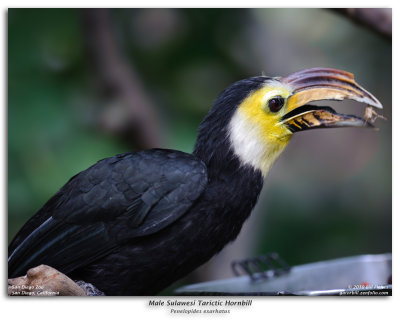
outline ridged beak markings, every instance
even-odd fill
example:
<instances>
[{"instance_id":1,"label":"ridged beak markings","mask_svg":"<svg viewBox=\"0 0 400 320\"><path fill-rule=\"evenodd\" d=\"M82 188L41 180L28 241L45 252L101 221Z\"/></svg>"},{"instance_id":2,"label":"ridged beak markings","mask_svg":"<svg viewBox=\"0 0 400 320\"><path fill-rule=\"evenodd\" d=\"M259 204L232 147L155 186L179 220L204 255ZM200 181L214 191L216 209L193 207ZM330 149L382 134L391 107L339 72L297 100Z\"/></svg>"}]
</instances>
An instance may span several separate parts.
<instances>
[{"instance_id":1,"label":"ridged beak markings","mask_svg":"<svg viewBox=\"0 0 400 320\"><path fill-rule=\"evenodd\" d=\"M307 105L310 102L322 100L339 100L348 99L360 102L376 108L382 109L382 104L370 93L355 82L353 74L345 71L327 68L314 68L300 71L281 78L280 81L288 85L292 90L292 94L288 97L287 106L287 113L281 118L281 123L286 124L289 129L294 132L310 129L325 127L374 127L368 120L355 116L336 113L332 108Z\"/></svg>"}]
</instances>

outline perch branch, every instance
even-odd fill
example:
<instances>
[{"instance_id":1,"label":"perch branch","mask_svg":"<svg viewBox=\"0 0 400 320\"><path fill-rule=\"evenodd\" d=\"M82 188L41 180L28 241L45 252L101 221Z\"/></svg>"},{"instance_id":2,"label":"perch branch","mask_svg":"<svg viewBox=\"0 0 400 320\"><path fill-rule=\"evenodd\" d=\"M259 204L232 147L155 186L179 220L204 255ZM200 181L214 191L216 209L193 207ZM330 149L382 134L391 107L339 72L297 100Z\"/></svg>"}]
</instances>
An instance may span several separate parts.
<instances>
[{"instance_id":1,"label":"perch branch","mask_svg":"<svg viewBox=\"0 0 400 320\"><path fill-rule=\"evenodd\" d=\"M34 296L86 296L86 292L72 280L68 277L55 269L46 265L42 265L29 269L26 275L16 278L8 279L8 296L25 295Z\"/></svg>"}]
</instances>

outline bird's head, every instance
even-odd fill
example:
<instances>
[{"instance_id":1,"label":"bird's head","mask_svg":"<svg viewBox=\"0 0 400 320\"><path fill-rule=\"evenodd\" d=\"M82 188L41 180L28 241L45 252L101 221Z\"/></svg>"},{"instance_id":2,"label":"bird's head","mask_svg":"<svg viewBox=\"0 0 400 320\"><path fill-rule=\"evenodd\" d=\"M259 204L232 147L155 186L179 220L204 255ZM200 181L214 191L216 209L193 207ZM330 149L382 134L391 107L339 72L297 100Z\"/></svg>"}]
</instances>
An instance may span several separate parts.
<instances>
[{"instance_id":1,"label":"bird's head","mask_svg":"<svg viewBox=\"0 0 400 320\"><path fill-rule=\"evenodd\" d=\"M299 71L284 77L256 77L239 81L228 88L221 94L200 128L199 139L215 145L221 135L228 142L229 148L242 163L260 170L265 177L271 166L287 145L295 132L318 128L357 127L372 127L371 123L366 120L356 116L341 114L329 107L320 107L308 104L314 101L351 99L378 108L382 108L381 103L371 94L355 82L352 74L345 71L326 68L315 68Z\"/></svg>"}]
</instances>

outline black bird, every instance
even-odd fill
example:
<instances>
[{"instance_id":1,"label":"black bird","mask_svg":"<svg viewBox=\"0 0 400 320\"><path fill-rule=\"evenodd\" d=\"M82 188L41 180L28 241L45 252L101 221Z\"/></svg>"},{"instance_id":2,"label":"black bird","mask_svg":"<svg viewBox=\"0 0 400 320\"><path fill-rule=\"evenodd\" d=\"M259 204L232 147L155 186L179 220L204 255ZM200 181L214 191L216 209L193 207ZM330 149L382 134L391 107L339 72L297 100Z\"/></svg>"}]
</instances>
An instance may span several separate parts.
<instances>
[{"instance_id":1,"label":"black bird","mask_svg":"<svg viewBox=\"0 0 400 320\"><path fill-rule=\"evenodd\" d=\"M333 69L315 68L297 72L282 78L261 76L238 81L222 92L201 124L193 154L172 150L156 149L123 154L102 160L86 170L74 176L22 227L9 246L8 274L10 278L24 275L28 269L43 264L51 266L73 278L91 283L108 295L153 295L207 261L237 236L256 203L263 185L263 181L273 163L286 146L294 132L321 127L372 126L366 119L336 113L332 108L307 105L310 101L353 99L377 108L383 108L378 100L356 83L351 73Z\"/></svg>"}]
</instances>

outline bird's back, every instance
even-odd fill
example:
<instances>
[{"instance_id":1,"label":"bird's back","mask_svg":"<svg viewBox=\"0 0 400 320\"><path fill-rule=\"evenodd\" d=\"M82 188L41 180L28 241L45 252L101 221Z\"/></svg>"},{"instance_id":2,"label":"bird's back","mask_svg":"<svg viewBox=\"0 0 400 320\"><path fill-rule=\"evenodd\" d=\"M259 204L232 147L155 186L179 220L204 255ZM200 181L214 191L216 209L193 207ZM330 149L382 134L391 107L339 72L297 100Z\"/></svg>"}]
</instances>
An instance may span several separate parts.
<instances>
[{"instance_id":1,"label":"bird's back","mask_svg":"<svg viewBox=\"0 0 400 320\"><path fill-rule=\"evenodd\" d=\"M71 178L23 227L18 233L9 246L9 277L15 277L23 274L30 268L43 263L54 267L65 273L69 273L78 268L83 267L119 249L124 244L135 238L147 236L159 231L175 221L189 209L202 192L207 182L207 172L203 163L192 155L177 151L154 149L150 150L119 155L99 161L95 165Z\"/></svg>"}]
</instances>

